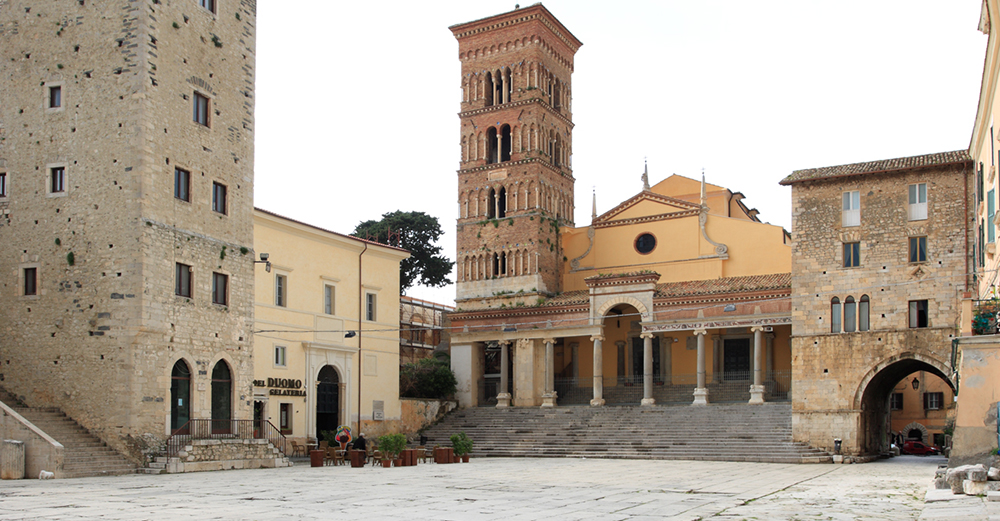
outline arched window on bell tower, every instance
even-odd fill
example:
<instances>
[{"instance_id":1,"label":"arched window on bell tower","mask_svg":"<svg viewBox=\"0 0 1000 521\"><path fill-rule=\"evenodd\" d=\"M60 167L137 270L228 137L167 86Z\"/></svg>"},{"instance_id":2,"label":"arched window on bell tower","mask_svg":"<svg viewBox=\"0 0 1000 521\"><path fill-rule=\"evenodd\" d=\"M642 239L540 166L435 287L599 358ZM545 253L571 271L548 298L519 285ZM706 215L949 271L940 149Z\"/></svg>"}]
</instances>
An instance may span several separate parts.
<instances>
[{"instance_id":1,"label":"arched window on bell tower","mask_svg":"<svg viewBox=\"0 0 1000 521\"><path fill-rule=\"evenodd\" d=\"M505 68L503 77L504 81L503 85L504 87L504 103L510 102L512 99L513 85L512 76L512 72L510 68Z\"/></svg>"},{"instance_id":2,"label":"arched window on bell tower","mask_svg":"<svg viewBox=\"0 0 1000 521\"><path fill-rule=\"evenodd\" d=\"M487 130L486 137L486 149L487 153L486 156L487 164L494 164L498 162L497 139L497 130L495 127L491 127Z\"/></svg>"},{"instance_id":3,"label":"arched window on bell tower","mask_svg":"<svg viewBox=\"0 0 1000 521\"><path fill-rule=\"evenodd\" d=\"M501 69L494 72L494 87L495 91L494 96L494 105L499 105L504 103L504 93L506 92L506 88L504 84L504 75Z\"/></svg>"},{"instance_id":4,"label":"arched window on bell tower","mask_svg":"<svg viewBox=\"0 0 1000 521\"><path fill-rule=\"evenodd\" d=\"M494 84L491 73L487 72L484 78L484 84L485 106L489 107L490 106L494 105Z\"/></svg>"},{"instance_id":5,"label":"arched window on bell tower","mask_svg":"<svg viewBox=\"0 0 1000 521\"><path fill-rule=\"evenodd\" d=\"M506 189L502 187L497 195L497 218L504 218L506 215Z\"/></svg>"},{"instance_id":6,"label":"arched window on bell tower","mask_svg":"<svg viewBox=\"0 0 1000 521\"><path fill-rule=\"evenodd\" d=\"M490 187L488 195L487 210L486 215L488 219L492 219L496 217L496 193L494 189Z\"/></svg>"},{"instance_id":7,"label":"arched window on bell tower","mask_svg":"<svg viewBox=\"0 0 1000 521\"><path fill-rule=\"evenodd\" d=\"M511 161L511 127L505 123L500 130L501 137L500 148L501 146L500 155L500 162Z\"/></svg>"}]
</instances>

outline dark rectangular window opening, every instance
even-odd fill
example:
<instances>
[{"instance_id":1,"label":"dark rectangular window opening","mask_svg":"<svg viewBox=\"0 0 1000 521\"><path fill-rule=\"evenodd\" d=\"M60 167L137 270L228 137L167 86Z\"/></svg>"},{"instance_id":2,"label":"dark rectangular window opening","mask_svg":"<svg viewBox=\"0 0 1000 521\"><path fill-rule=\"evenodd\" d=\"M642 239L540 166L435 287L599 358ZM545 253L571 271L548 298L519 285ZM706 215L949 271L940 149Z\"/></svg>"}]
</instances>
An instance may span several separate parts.
<instances>
[{"instance_id":1,"label":"dark rectangular window opening","mask_svg":"<svg viewBox=\"0 0 1000 521\"><path fill-rule=\"evenodd\" d=\"M61 86L54 86L49 88L49 108L61 108Z\"/></svg>"},{"instance_id":2,"label":"dark rectangular window opening","mask_svg":"<svg viewBox=\"0 0 1000 521\"><path fill-rule=\"evenodd\" d=\"M286 293L287 289L287 278L283 275L276 275L275 282L275 306L287 307L287 297Z\"/></svg>"},{"instance_id":3,"label":"dark rectangular window opening","mask_svg":"<svg viewBox=\"0 0 1000 521\"><path fill-rule=\"evenodd\" d=\"M280 403L279 428L282 434L287 435L292 434L292 404L288 403Z\"/></svg>"},{"instance_id":4,"label":"dark rectangular window opening","mask_svg":"<svg viewBox=\"0 0 1000 521\"><path fill-rule=\"evenodd\" d=\"M194 100L193 105L193 121L207 127L209 126L209 98L195 92L193 96Z\"/></svg>"},{"instance_id":5,"label":"dark rectangular window opening","mask_svg":"<svg viewBox=\"0 0 1000 521\"><path fill-rule=\"evenodd\" d=\"M0 197L7 197L7 172L0 172Z\"/></svg>"},{"instance_id":6,"label":"dark rectangular window opening","mask_svg":"<svg viewBox=\"0 0 1000 521\"><path fill-rule=\"evenodd\" d=\"M179 296L191 298L192 294L191 271L191 266L180 263L176 263L176 273L175 294Z\"/></svg>"},{"instance_id":7,"label":"dark rectangular window opening","mask_svg":"<svg viewBox=\"0 0 1000 521\"><path fill-rule=\"evenodd\" d=\"M927 258L927 237L909 237L909 263L926 262Z\"/></svg>"},{"instance_id":8,"label":"dark rectangular window opening","mask_svg":"<svg viewBox=\"0 0 1000 521\"><path fill-rule=\"evenodd\" d=\"M376 295L372 293L366 293L366 320L371 321L376 321Z\"/></svg>"},{"instance_id":9,"label":"dark rectangular window opening","mask_svg":"<svg viewBox=\"0 0 1000 521\"><path fill-rule=\"evenodd\" d=\"M175 192L174 194L175 198L185 201L190 201L190 172L177 168L175 170L175 187L174 185Z\"/></svg>"},{"instance_id":10,"label":"dark rectangular window opening","mask_svg":"<svg viewBox=\"0 0 1000 521\"><path fill-rule=\"evenodd\" d=\"M213 13L216 13L216 0L199 0L199 5L204 8Z\"/></svg>"},{"instance_id":11,"label":"dark rectangular window opening","mask_svg":"<svg viewBox=\"0 0 1000 521\"><path fill-rule=\"evenodd\" d=\"M226 305L228 304L228 276L220 273L213 273L212 284L212 300L213 304Z\"/></svg>"},{"instance_id":12,"label":"dark rectangular window opening","mask_svg":"<svg viewBox=\"0 0 1000 521\"><path fill-rule=\"evenodd\" d=\"M227 187L217 182L213 182L212 203L212 210L222 214L227 214Z\"/></svg>"},{"instance_id":13,"label":"dark rectangular window opening","mask_svg":"<svg viewBox=\"0 0 1000 521\"><path fill-rule=\"evenodd\" d=\"M856 267L860 266L860 242L843 243L843 266L846 268Z\"/></svg>"},{"instance_id":14,"label":"dark rectangular window opening","mask_svg":"<svg viewBox=\"0 0 1000 521\"><path fill-rule=\"evenodd\" d=\"M60 193L65 191L65 167L55 167L50 169L50 193Z\"/></svg>"},{"instance_id":15,"label":"dark rectangular window opening","mask_svg":"<svg viewBox=\"0 0 1000 521\"><path fill-rule=\"evenodd\" d=\"M28 296L37 295L37 268L24 268L23 273L23 295Z\"/></svg>"},{"instance_id":16,"label":"dark rectangular window opening","mask_svg":"<svg viewBox=\"0 0 1000 521\"><path fill-rule=\"evenodd\" d=\"M892 393L890 401L891 410L896 411L902 410L903 406L903 393Z\"/></svg>"},{"instance_id":17,"label":"dark rectangular window opening","mask_svg":"<svg viewBox=\"0 0 1000 521\"><path fill-rule=\"evenodd\" d=\"M909 301L909 328L923 328L928 327L928 300L918 300L916 301Z\"/></svg>"}]
</instances>

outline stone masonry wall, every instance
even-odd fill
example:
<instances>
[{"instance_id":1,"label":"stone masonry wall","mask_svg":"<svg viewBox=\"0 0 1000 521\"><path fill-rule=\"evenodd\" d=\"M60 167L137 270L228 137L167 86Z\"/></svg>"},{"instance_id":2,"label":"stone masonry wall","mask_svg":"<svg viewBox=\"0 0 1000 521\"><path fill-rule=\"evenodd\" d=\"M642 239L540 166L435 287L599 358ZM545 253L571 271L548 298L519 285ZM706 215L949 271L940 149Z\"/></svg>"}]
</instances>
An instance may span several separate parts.
<instances>
[{"instance_id":1,"label":"stone masonry wall","mask_svg":"<svg viewBox=\"0 0 1000 521\"><path fill-rule=\"evenodd\" d=\"M46 1L9 1L0 5L0 73L6 85L0 92L0 168L8 174L9 197L0 199L0 240L9 246L0 251L0 296L7 305L0 309L0 378L3 386L34 406L57 406L112 446L139 459L138 447L130 441L148 434L164 439L169 433L171 367L183 358L192 369L192 417L210 415L210 370L221 359L230 365L234 379L233 416L249 418L249 404L239 390L251 388L252 269L253 101L255 2L221 2L215 14L192 2L126 1L68 2ZM192 266L192 298L175 296L175 262ZM229 275L228 305L211 304L212 272ZM210 126L192 121L194 91L210 97ZM190 203L174 197L174 167L190 170ZM227 186L228 203L225 214L211 211L212 182ZM24 268L38 269L38 295L26 296L22 289ZM52 167L66 168L66 190L53 194L49 182ZM61 87L61 107L49 108L49 90Z\"/></svg>"}]
</instances>

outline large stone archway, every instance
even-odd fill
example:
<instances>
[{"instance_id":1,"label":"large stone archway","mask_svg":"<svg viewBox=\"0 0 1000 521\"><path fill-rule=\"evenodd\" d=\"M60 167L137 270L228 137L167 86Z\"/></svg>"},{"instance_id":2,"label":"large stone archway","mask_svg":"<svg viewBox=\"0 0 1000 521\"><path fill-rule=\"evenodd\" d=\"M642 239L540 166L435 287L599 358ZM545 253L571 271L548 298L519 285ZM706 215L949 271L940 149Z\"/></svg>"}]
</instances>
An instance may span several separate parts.
<instances>
[{"instance_id":1,"label":"large stone archway","mask_svg":"<svg viewBox=\"0 0 1000 521\"><path fill-rule=\"evenodd\" d=\"M925 371L940 377L955 391L954 383L949 376L950 372L945 364L924 354L907 352L894 356L882 361L871 368L859 384L855 397L854 407L859 413L857 436L857 444L858 454L865 456L874 456L888 451L891 440L889 423L889 397L898 383L907 376L918 371Z\"/></svg>"}]
</instances>

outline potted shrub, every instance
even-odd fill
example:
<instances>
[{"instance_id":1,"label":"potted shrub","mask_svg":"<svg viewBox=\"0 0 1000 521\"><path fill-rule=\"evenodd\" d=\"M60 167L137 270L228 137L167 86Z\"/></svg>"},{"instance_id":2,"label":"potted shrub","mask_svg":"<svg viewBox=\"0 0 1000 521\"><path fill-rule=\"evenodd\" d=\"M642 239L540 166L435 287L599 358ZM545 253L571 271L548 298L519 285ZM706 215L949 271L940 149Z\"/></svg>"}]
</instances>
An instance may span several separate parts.
<instances>
[{"instance_id":1,"label":"potted shrub","mask_svg":"<svg viewBox=\"0 0 1000 521\"><path fill-rule=\"evenodd\" d=\"M463 431L457 434L453 434L450 438L454 451L455 456L461 458L463 462L469 462L469 454L471 451L473 446L473 442Z\"/></svg>"},{"instance_id":2,"label":"potted shrub","mask_svg":"<svg viewBox=\"0 0 1000 521\"><path fill-rule=\"evenodd\" d=\"M400 466L398 461L401 451L406 447L406 437L402 434L388 434L378 438L378 445L383 457L383 466L389 466L385 464L387 460L397 460L397 466Z\"/></svg>"}]
</instances>

